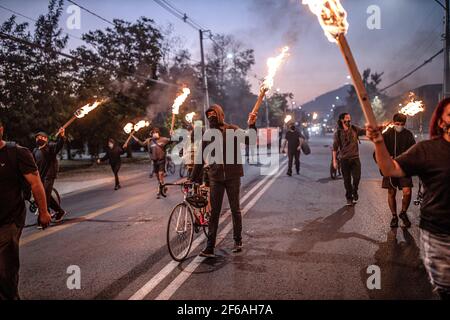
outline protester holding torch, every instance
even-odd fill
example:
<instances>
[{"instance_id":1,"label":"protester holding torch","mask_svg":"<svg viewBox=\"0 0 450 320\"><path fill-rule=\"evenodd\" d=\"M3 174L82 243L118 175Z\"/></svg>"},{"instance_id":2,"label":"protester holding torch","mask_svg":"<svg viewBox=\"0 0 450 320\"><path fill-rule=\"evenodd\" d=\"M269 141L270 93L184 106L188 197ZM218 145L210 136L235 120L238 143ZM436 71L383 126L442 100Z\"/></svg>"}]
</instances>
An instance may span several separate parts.
<instances>
[{"instance_id":1,"label":"protester holding torch","mask_svg":"<svg viewBox=\"0 0 450 320\"><path fill-rule=\"evenodd\" d=\"M102 158L97 160L98 165L99 164L108 160L115 178L115 186L114 190L118 191L117 190L121 188L120 182L118 174L120 170L121 166L121 155L123 155L127 146L120 147L118 143L112 138L109 138L108 145L106 149L105 154Z\"/></svg>"}]
</instances>

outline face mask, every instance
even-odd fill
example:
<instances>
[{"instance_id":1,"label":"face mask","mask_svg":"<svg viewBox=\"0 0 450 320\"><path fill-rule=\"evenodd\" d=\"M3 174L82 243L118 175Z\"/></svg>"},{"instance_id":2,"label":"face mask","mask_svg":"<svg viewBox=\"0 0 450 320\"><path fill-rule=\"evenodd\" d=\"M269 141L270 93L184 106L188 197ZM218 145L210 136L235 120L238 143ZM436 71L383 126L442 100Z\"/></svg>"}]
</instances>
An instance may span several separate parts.
<instances>
[{"instance_id":1,"label":"face mask","mask_svg":"<svg viewBox=\"0 0 450 320\"><path fill-rule=\"evenodd\" d=\"M445 135L445 133L446 133L450 135L450 123L445 123L445 125L443 129Z\"/></svg>"},{"instance_id":2,"label":"face mask","mask_svg":"<svg viewBox=\"0 0 450 320\"><path fill-rule=\"evenodd\" d=\"M352 126L351 125L351 121L344 121L344 125L348 127Z\"/></svg>"},{"instance_id":3,"label":"face mask","mask_svg":"<svg viewBox=\"0 0 450 320\"><path fill-rule=\"evenodd\" d=\"M36 144L40 147L44 146L46 143L47 142L41 139L38 139L36 142Z\"/></svg>"},{"instance_id":4,"label":"face mask","mask_svg":"<svg viewBox=\"0 0 450 320\"><path fill-rule=\"evenodd\" d=\"M218 128L220 127L218 117L216 116L210 116L212 117L208 117L208 120L211 128Z\"/></svg>"},{"instance_id":5,"label":"face mask","mask_svg":"<svg viewBox=\"0 0 450 320\"><path fill-rule=\"evenodd\" d=\"M404 130L404 126L394 126L394 129L397 130L395 131L399 133L403 131Z\"/></svg>"},{"instance_id":6,"label":"face mask","mask_svg":"<svg viewBox=\"0 0 450 320\"><path fill-rule=\"evenodd\" d=\"M155 139L159 139L159 134L156 133L152 135L152 138Z\"/></svg>"},{"instance_id":7,"label":"face mask","mask_svg":"<svg viewBox=\"0 0 450 320\"><path fill-rule=\"evenodd\" d=\"M113 149L114 145L113 143L109 143L108 146L110 149Z\"/></svg>"},{"instance_id":8,"label":"face mask","mask_svg":"<svg viewBox=\"0 0 450 320\"><path fill-rule=\"evenodd\" d=\"M291 131L295 131L296 127L294 126L292 126L290 127Z\"/></svg>"}]
</instances>

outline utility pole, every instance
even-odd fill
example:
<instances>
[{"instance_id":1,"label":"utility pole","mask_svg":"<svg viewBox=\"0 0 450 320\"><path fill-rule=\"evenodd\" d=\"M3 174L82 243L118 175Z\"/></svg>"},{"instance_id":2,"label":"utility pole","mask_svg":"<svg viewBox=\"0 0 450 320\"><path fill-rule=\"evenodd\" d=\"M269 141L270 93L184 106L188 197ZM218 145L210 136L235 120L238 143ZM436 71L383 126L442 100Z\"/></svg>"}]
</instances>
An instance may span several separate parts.
<instances>
[{"instance_id":1,"label":"utility pole","mask_svg":"<svg viewBox=\"0 0 450 320\"><path fill-rule=\"evenodd\" d=\"M271 127L270 126L269 113L269 105L267 100L267 96L265 99L265 100L266 121L267 128Z\"/></svg>"},{"instance_id":2,"label":"utility pole","mask_svg":"<svg viewBox=\"0 0 450 320\"><path fill-rule=\"evenodd\" d=\"M450 97L450 0L445 0L445 28L444 51L444 72L443 93L443 98Z\"/></svg>"},{"instance_id":3,"label":"utility pole","mask_svg":"<svg viewBox=\"0 0 450 320\"><path fill-rule=\"evenodd\" d=\"M206 116L206 111L208 110L210 102L209 97L208 83L206 71L204 52L204 47L203 42L204 38L203 35L205 31L200 29L199 31L200 37L201 60L202 77L203 77L204 94L203 115L204 123L206 128L208 128L208 122Z\"/></svg>"}]
</instances>

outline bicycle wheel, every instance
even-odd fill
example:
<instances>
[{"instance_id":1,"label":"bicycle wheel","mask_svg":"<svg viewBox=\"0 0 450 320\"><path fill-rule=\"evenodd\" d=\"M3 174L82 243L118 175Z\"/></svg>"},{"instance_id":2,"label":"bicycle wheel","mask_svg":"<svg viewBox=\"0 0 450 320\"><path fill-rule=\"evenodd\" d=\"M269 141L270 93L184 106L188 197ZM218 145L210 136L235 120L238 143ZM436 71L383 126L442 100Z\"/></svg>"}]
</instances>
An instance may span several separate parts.
<instances>
[{"instance_id":1,"label":"bicycle wheel","mask_svg":"<svg viewBox=\"0 0 450 320\"><path fill-rule=\"evenodd\" d=\"M184 161L180 166L179 174L181 178L184 178L185 177L187 172L186 168L186 164L185 166Z\"/></svg>"},{"instance_id":2,"label":"bicycle wheel","mask_svg":"<svg viewBox=\"0 0 450 320\"><path fill-rule=\"evenodd\" d=\"M61 198L59 192L54 188L53 187L52 194L52 196L57 202L59 206L61 203Z\"/></svg>"},{"instance_id":3,"label":"bicycle wheel","mask_svg":"<svg viewBox=\"0 0 450 320\"><path fill-rule=\"evenodd\" d=\"M171 161L167 164L167 171L170 175L174 175L176 170L175 164Z\"/></svg>"},{"instance_id":4,"label":"bicycle wheel","mask_svg":"<svg viewBox=\"0 0 450 320\"><path fill-rule=\"evenodd\" d=\"M191 209L185 203L181 203L174 208L169 218L167 233L167 242L169 253L174 260L180 262L186 258L190 251L192 245L194 233L194 223Z\"/></svg>"}]
</instances>

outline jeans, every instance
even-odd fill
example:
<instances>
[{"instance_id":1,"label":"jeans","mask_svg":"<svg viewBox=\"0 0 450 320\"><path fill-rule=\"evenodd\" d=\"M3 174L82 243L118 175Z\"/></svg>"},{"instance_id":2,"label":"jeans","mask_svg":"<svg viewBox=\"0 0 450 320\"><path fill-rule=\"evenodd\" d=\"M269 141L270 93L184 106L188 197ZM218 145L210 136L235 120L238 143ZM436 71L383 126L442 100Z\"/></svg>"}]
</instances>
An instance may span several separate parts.
<instances>
[{"instance_id":1,"label":"jeans","mask_svg":"<svg viewBox=\"0 0 450 320\"><path fill-rule=\"evenodd\" d=\"M119 186L120 184L118 173L119 172L121 167L121 163L116 163L118 164L111 164L111 168L113 172L115 179L115 186Z\"/></svg>"},{"instance_id":2,"label":"jeans","mask_svg":"<svg viewBox=\"0 0 450 320\"><path fill-rule=\"evenodd\" d=\"M18 286L19 278L19 269L20 265L19 258L19 240L23 229L18 227L13 223L6 225L0 226L0 300L19 300Z\"/></svg>"},{"instance_id":3,"label":"jeans","mask_svg":"<svg viewBox=\"0 0 450 320\"><path fill-rule=\"evenodd\" d=\"M46 194L48 208L51 209L55 212L59 212L63 211L63 210L58 203L52 196L53 188L55 180L54 178L45 178L43 182L44 187Z\"/></svg>"},{"instance_id":4,"label":"jeans","mask_svg":"<svg viewBox=\"0 0 450 320\"><path fill-rule=\"evenodd\" d=\"M298 150L294 150L296 151L289 151L288 154L288 161L289 159L288 166L288 173L292 173L292 169L294 160L295 158L295 164L296 172L299 173L300 171L300 151Z\"/></svg>"},{"instance_id":5,"label":"jeans","mask_svg":"<svg viewBox=\"0 0 450 320\"><path fill-rule=\"evenodd\" d=\"M216 242L217 233L220 215L222 210L222 205L225 192L226 192L230 205L232 216L233 226L234 242L242 242L242 217L240 207L240 178L222 181L210 181L210 191L211 211L211 215L208 228L208 235L207 248L214 249Z\"/></svg>"},{"instance_id":6,"label":"jeans","mask_svg":"<svg viewBox=\"0 0 450 320\"><path fill-rule=\"evenodd\" d=\"M354 195L358 194L359 185L361 177L361 163L359 158L353 159L341 159L341 167L344 180L344 183L346 191L346 200L352 200ZM353 178L353 183L352 181Z\"/></svg>"},{"instance_id":7,"label":"jeans","mask_svg":"<svg viewBox=\"0 0 450 320\"><path fill-rule=\"evenodd\" d=\"M423 258L425 267L433 285L435 286L442 299L450 299L450 235L440 235L432 233L422 229L421 232L421 243L423 247Z\"/></svg>"}]
</instances>

